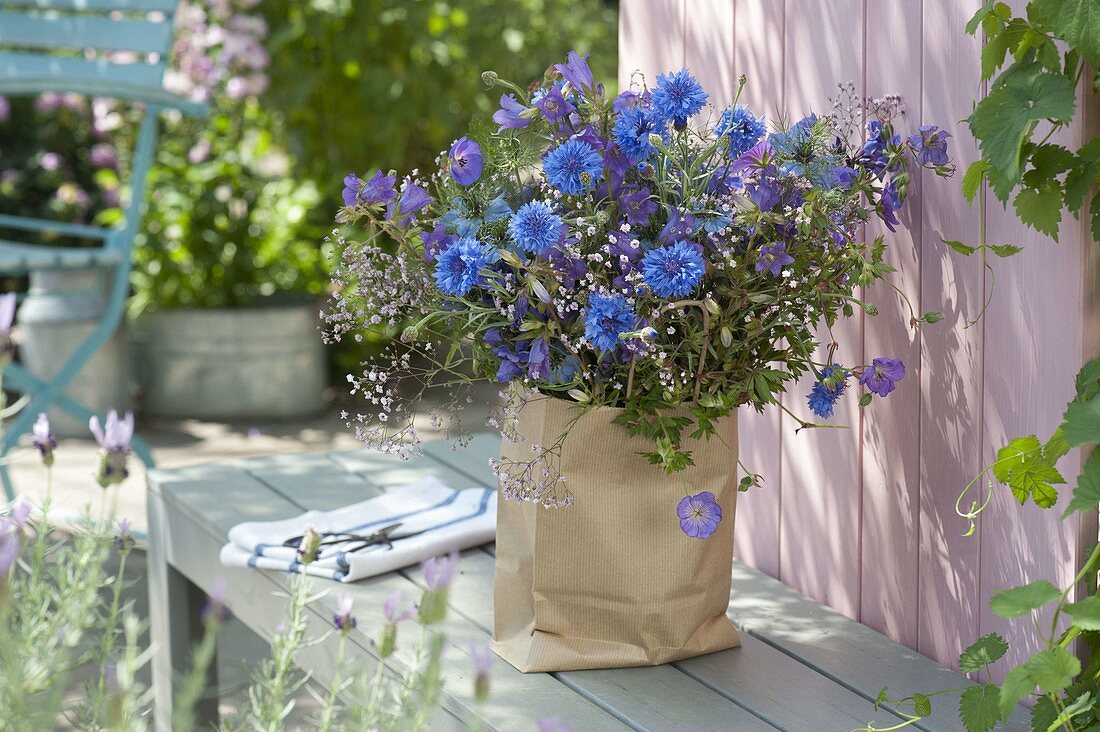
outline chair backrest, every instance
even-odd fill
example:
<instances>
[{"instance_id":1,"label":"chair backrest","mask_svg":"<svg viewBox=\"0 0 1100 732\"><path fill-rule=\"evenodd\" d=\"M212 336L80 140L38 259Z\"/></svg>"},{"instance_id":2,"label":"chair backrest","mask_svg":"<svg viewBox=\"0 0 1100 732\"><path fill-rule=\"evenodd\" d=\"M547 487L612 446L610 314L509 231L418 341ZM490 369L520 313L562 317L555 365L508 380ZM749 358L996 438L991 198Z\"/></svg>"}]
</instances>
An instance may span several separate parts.
<instances>
[{"instance_id":1,"label":"chair backrest","mask_svg":"<svg viewBox=\"0 0 1100 732\"><path fill-rule=\"evenodd\" d=\"M173 35L173 18L178 0L0 0L0 95L38 94L44 92L72 92L138 101L156 102L164 97L162 83Z\"/></svg>"}]
</instances>

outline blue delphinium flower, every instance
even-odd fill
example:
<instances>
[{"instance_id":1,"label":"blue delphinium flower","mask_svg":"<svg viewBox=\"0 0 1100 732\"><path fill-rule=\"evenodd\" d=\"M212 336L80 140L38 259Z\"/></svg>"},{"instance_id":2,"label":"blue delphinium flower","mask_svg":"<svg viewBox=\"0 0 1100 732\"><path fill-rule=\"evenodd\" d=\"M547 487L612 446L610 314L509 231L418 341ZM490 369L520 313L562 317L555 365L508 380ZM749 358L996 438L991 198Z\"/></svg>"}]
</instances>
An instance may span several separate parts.
<instances>
[{"instance_id":1,"label":"blue delphinium flower","mask_svg":"<svg viewBox=\"0 0 1100 732\"><path fill-rule=\"evenodd\" d=\"M686 69L659 75L656 87L652 93L653 108L660 117L671 121L679 127L686 125L687 119L701 110L706 103L708 96L696 79Z\"/></svg>"},{"instance_id":2,"label":"blue delphinium flower","mask_svg":"<svg viewBox=\"0 0 1100 732\"><path fill-rule=\"evenodd\" d=\"M520 207L509 223L509 232L513 240L524 251L537 254L557 244L563 231L563 221L546 202L532 201Z\"/></svg>"},{"instance_id":3,"label":"blue delphinium flower","mask_svg":"<svg viewBox=\"0 0 1100 732\"><path fill-rule=\"evenodd\" d=\"M702 254L697 245L687 241L679 241L672 245L653 249L646 253L642 262L643 279L656 295L665 298L681 298L691 294L702 280L706 267Z\"/></svg>"},{"instance_id":4,"label":"blue delphinium flower","mask_svg":"<svg viewBox=\"0 0 1100 732\"><path fill-rule=\"evenodd\" d=\"M794 263L794 258L786 252L786 242L782 241L760 249L755 269L756 273L768 272L773 276L780 276L784 266Z\"/></svg>"},{"instance_id":5,"label":"blue delphinium flower","mask_svg":"<svg viewBox=\"0 0 1100 732\"><path fill-rule=\"evenodd\" d=\"M387 176L378 170L368 181L364 182L355 175L350 173L344 180L343 199L346 206L354 206L357 201L369 205L391 202L397 195L395 190L396 176Z\"/></svg>"},{"instance_id":6,"label":"blue delphinium flower","mask_svg":"<svg viewBox=\"0 0 1100 732\"><path fill-rule=\"evenodd\" d=\"M947 139L952 135L934 125L919 126L919 134L915 134L907 138L917 156L917 163L923 166L928 165L940 166L949 164L949 158L947 150Z\"/></svg>"},{"instance_id":7,"label":"blue delphinium flower","mask_svg":"<svg viewBox=\"0 0 1100 732\"><path fill-rule=\"evenodd\" d=\"M438 256L434 271L434 280L439 290L446 294L458 297L464 296L476 286L486 284L486 277L480 272L499 260L499 250L474 238L466 237L455 242Z\"/></svg>"},{"instance_id":8,"label":"blue delphinium flower","mask_svg":"<svg viewBox=\"0 0 1100 732\"><path fill-rule=\"evenodd\" d=\"M723 517L722 509L712 492L705 491L694 495L684 497L679 503L676 510L682 531L689 537L700 539L704 539L710 536L715 532Z\"/></svg>"},{"instance_id":9,"label":"blue delphinium flower","mask_svg":"<svg viewBox=\"0 0 1100 732\"><path fill-rule=\"evenodd\" d=\"M620 343L619 334L633 330L637 327L639 320L623 294L594 292L589 295L585 313L585 337L588 342L602 351L611 351Z\"/></svg>"},{"instance_id":10,"label":"blue delphinium flower","mask_svg":"<svg viewBox=\"0 0 1100 732\"><path fill-rule=\"evenodd\" d=\"M854 168L847 166L831 166L828 171L829 179L831 186L847 189L859 179L859 172Z\"/></svg>"},{"instance_id":11,"label":"blue delphinium flower","mask_svg":"<svg viewBox=\"0 0 1100 732\"><path fill-rule=\"evenodd\" d=\"M818 379L814 384L807 398L810 410L819 417L828 420L833 414L836 403L845 390L849 374L841 367L835 364L830 364L823 368Z\"/></svg>"},{"instance_id":12,"label":"blue delphinium flower","mask_svg":"<svg viewBox=\"0 0 1100 732\"><path fill-rule=\"evenodd\" d=\"M871 366L865 369L859 379L859 384L881 397L885 397L893 391L899 381L903 379L906 374L904 363L899 359L883 357L873 359Z\"/></svg>"},{"instance_id":13,"label":"blue delphinium flower","mask_svg":"<svg viewBox=\"0 0 1100 732\"><path fill-rule=\"evenodd\" d=\"M344 187L342 191L342 197L345 206L350 207L356 205L363 182L358 176L353 173L349 173L343 180Z\"/></svg>"},{"instance_id":14,"label":"blue delphinium flower","mask_svg":"<svg viewBox=\"0 0 1100 732\"><path fill-rule=\"evenodd\" d=\"M739 157L754 146L764 137L766 130L763 118L756 118L746 106L729 107L724 110L715 129L715 134L718 136L729 135L729 146L728 153L730 157Z\"/></svg>"},{"instance_id":15,"label":"blue delphinium flower","mask_svg":"<svg viewBox=\"0 0 1100 732\"><path fill-rule=\"evenodd\" d=\"M890 165L890 149L900 145L900 137L895 134L888 134L888 128L878 119L868 122L867 127L868 135L857 164L873 173L879 180L883 178L888 168L892 171L897 169L897 163Z\"/></svg>"},{"instance_id":16,"label":"blue delphinium flower","mask_svg":"<svg viewBox=\"0 0 1100 732\"><path fill-rule=\"evenodd\" d=\"M613 136L620 149L634 164L647 159L657 150L649 139L651 134L661 134L662 122L651 110L646 110L639 106L635 106L623 110L618 116L613 131Z\"/></svg>"},{"instance_id":17,"label":"blue delphinium flower","mask_svg":"<svg viewBox=\"0 0 1100 732\"><path fill-rule=\"evenodd\" d=\"M410 181L405 187L397 201L392 201L387 208L386 218L392 220L396 215L400 217L399 222L401 226L408 226L415 218L415 214L432 203L432 199L424 189Z\"/></svg>"},{"instance_id":18,"label":"blue delphinium flower","mask_svg":"<svg viewBox=\"0 0 1100 732\"><path fill-rule=\"evenodd\" d=\"M483 169L483 158L482 151L479 145L464 135L454 143L449 151L450 170L455 181L461 186L466 187L477 181L481 176Z\"/></svg>"},{"instance_id":19,"label":"blue delphinium flower","mask_svg":"<svg viewBox=\"0 0 1100 732\"><path fill-rule=\"evenodd\" d=\"M528 109L517 101L514 94L505 94L500 97L500 109L494 113L492 118L494 122L498 123L498 133L506 129L522 129L530 124L532 118L523 116Z\"/></svg>"},{"instance_id":20,"label":"blue delphinium flower","mask_svg":"<svg viewBox=\"0 0 1100 732\"><path fill-rule=\"evenodd\" d=\"M549 151L543 159L544 171L548 182L563 193L570 195L579 195L590 189L602 177L602 156L590 145L578 139L571 139Z\"/></svg>"},{"instance_id":21,"label":"blue delphinium flower","mask_svg":"<svg viewBox=\"0 0 1100 732\"><path fill-rule=\"evenodd\" d=\"M895 181L892 181L882 188L878 209L881 218L891 232L896 231L896 228L900 223L895 213L901 208L902 202L900 192Z\"/></svg>"}]
</instances>

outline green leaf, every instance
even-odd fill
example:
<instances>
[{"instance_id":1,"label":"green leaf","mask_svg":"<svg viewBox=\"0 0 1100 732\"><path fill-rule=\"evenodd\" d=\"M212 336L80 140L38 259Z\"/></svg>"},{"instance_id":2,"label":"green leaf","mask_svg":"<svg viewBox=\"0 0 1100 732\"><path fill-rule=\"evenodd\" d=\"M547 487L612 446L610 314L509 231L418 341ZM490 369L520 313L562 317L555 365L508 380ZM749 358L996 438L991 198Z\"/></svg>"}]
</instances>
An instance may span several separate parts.
<instances>
[{"instance_id":1,"label":"green leaf","mask_svg":"<svg viewBox=\"0 0 1100 732\"><path fill-rule=\"evenodd\" d=\"M1100 165L1095 162L1087 162L1074 167L1067 173L1064 183L1064 196L1065 204L1076 216L1084 202L1085 198L1097 181Z\"/></svg>"},{"instance_id":2,"label":"green leaf","mask_svg":"<svg viewBox=\"0 0 1100 732\"><path fill-rule=\"evenodd\" d=\"M870 393L865 393L860 397L859 404L860 407L864 407L868 406L871 402L873 397Z\"/></svg>"},{"instance_id":3,"label":"green leaf","mask_svg":"<svg viewBox=\"0 0 1100 732\"><path fill-rule=\"evenodd\" d=\"M1037 699L1031 711L1031 726L1032 732L1046 732L1058 717L1058 712L1049 698L1044 696Z\"/></svg>"},{"instance_id":4,"label":"green leaf","mask_svg":"<svg viewBox=\"0 0 1100 732\"><path fill-rule=\"evenodd\" d=\"M1064 422L1062 429L1067 443L1072 446L1076 446L1100 442L1100 397L1094 397L1085 402L1074 401L1069 404L1063 416Z\"/></svg>"},{"instance_id":5,"label":"green leaf","mask_svg":"<svg viewBox=\"0 0 1100 732\"><path fill-rule=\"evenodd\" d=\"M1090 207L1090 215L1091 219L1090 232L1094 242L1100 242L1100 193L1092 199Z\"/></svg>"},{"instance_id":6,"label":"green leaf","mask_svg":"<svg viewBox=\"0 0 1100 732\"><path fill-rule=\"evenodd\" d=\"M981 76L983 80L991 78L1003 64L1008 50L1010 38L1007 34L999 34L988 39L982 49L980 58Z\"/></svg>"},{"instance_id":7,"label":"green leaf","mask_svg":"<svg viewBox=\"0 0 1100 732\"><path fill-rule=\"evenodd\" d=\"M1037 580L1029 584L997 592L990 601L990 608L994 614L1006 618L1024 615L1061 597L1062 593L1049 582L1045 580Z\"/></svg>"},{"instance_id":8,"label":"green leaf","mask_svg":"<svg viewBox=\"0 0 1100 732\"><path fill-rule=\"evenodd\" d=\"M1065 609L1073 618L1072 625L1085 630L1100 630L1100 596L1089 596L1079 602L1067 605Z\"/></svg>"},{"instance_id":9,"label":"green leaf","mask_svg":"<svg viewBox=\"0 0 1100 732\"><path fill-rule=\"evenodd\" d=\"M1088 512L1096 509L1100 502L1100 452L1093 452L1085 464L1077 480L1077 484L1073 491L1072 498L1063 515L1063 519L1076 512Z\"/></svg>"},{"instance_id":10,"label":"green leaf","mask_svg":"<svg viewBox=\"0 0 1100 732\"><path fill-rule=\"evenodd\" d=\"M1060 186L1055 181L1054 184L1041 189L1025 188L1018 193L1014 201L1014 205L1017 216L1026 224L1057 241L1059 228L1061 220L1063 203Z\"/></svg>"},{"instance_id":11,"label":"green leaf","mask_svg":"<svg viewBox=\"0 0 1100 732\"><path fill-rule=\"evenodd\" d=\"M1086 401L1091 399L1100 392L1100 358L1098 358L1086 363L1077 374L1075 378L1075 390L1076 396L1079 401Z\"/></svg>"},{"instance_id":12,"label":"green leaf","mask_svg":"<svg viewBox=\"0 0 1100 732\"><path fill-rule=\"evenodd\" d=\"M914 693L912 699L914 710L914 714L919 717L929 717L932 713L932 704L930 699L927 695L919 693Z\"/></svg>"},{"instance_id":13,"label":"green leaf","mask_svg":"<svg viewBox=\"0 0 1100 732\"><path fill-rule=\"evenodd\" d=\"M975 672L1003 657L1008 649L1008 643L999 635L994 632L982 637L963 651L959 658L959 667L965 673Z\"/></svg>"},{"instance_id":14,"label":"green leaf","mask_svg":"<svg viewBox=\"0 0 1100 732\"><path fill-rule=\"evenodd\" d=\"M1025 182L1034 187L1041 187L1042 183L1071 168L1075 160L1075 155L1063 146L1048 143L1035 147L1030 156L1030 163L1032 168L1024 176Z\"/></svg>"},{"instance_id":15,"label":"green leaf","mask_svg":"<svg viewBox=\"0 0 1100 732\"><path fill-rule=\"evenodd\" d=\"M968 687L961 694L959 705L959 712L960 718L968 732L987 732L992 729L1002 717L999 707L1000 691L996 685L988 684Z\"/></svg>"},{"instance_id":16,"label":"green leaf","mask_svg":"<svg viewBox=\"0 0 1100 732\"><path fill-rule=\"evenodd\" d=\"M998 481L1007 485L1022 506L1030 496L1039 507L1048 508L1056 503L1058 495L1052 485L1065 483L1064 479L1057 469L1047 459L1038 440L1033 434L1026 437L1016 438L997 452L997 460L993 467L993 472Z\"/></svg>"},{"instance_id":17,"label":"green leaf","mask_svg":"<svg viewBox=\"0 0 1100 732\"><path fill-rule=\"evenodd\" d=\"M969 165L962 179L962 191L967 201L972 203L980 187L982 181L986 173L990 167L989 161L983 158L980 158Z\"/></svg>"},{"instance_id":18,"label":"green leaf","mask_svg":"<svg viewBox=\"0 0 1100 732\"><path fill-rule=\"evenodd\" d=\"M1009 475L1012 469L1030 460L1041 457L1042 447L1036 435L1030 435L1026 437L1015 438L1007 445L999 449L997 455L997 461L993 467L993 472L998 481L1004 483L1008 482Z\"/></svg>"},{"instance_id":19,"label":"green leaf","mask_svg":"<svg viewBox=\"0 0 1100 732\"><path fill-rule=\"evenodd\" d=\"M1000 171L1011 181L1016 181L1020 176L1021 146L1031 132L1034 123L1044 119L1067 121L1073 116L1076 109L1076 94L1071 82L1063 75L1043 71L1030 64L1015 64L1003 73L987 96L977 104L967 121L973 133L979 140L981 150L992 166Z\"/></svg>"},{"instance_id":20,"label":"green leaf","mask_svg":"<svg viewBox=\"0 0 1100 732\"><path fill-rule=\"evenodd\" d=\"M1057 463L1060 458L1067 454L1071 449L1069 445L1066 441L1064 435L1059 428L1052 435L1043 447L1043 455L1047 462L1053 465Z\"/></svg>"},{"instance_id":21,"label":"green leaf","mask_svg":"<svg viewBox=\"0 0 1100 732\"><path fill-rule=\"evenodd\" d=\"M951 240L941 239L942 243L959 253L969 256L978 250L977 246L968 245L956 240Z\"/></svg>"},{"instance_id":22,"label":"green leaf","mask_svg":"<svg viewBox=\"0 0 1100 732\"><path fill-rule=\"evenodd\" d=\"M995 253L998 257L1005 258L1012 256L1024 250L1023 248L1015 245L1001 244L1003 245L987 245L987 247Z\"/></svg>"},{"instance_id":23,"label":"green leaf","mask_svg":"<svg viewBox=\"0 0 1100 732\"><path fill-rule=\"evenodd\" d=\"M1043 691L1052 693L1060 691L1070 684L1081 671L1081 665L1078 659L1063 648L1057 646L1050 649L1037 652L1026 661L1009 672L1001 688L1000 707L1002 714L1006 716L1012 712L1018 702L1030 693L1037 686Z\"/></svg>"},{"instance_id":24,"label":"green leaf","mask_svg":"<svg viewBox=\"0 0 1100 732\"><path fill-rule=\"evenodd\" d=\"M1037 4L1050 23L1056 35L1077 51L1093 65L1100 63L1100 5L1094 0L1037 0Z\"/></svg>"}]
</instances>

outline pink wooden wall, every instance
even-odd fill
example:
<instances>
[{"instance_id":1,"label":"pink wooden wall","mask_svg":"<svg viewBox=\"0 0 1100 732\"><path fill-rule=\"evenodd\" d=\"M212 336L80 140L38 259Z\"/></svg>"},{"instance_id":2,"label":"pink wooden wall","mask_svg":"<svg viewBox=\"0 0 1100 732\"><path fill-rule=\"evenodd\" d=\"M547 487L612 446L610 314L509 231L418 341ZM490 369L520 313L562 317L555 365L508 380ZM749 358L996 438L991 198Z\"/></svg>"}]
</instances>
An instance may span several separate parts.
<instances>
[{"instance_id":1,"label":"pink wooden wall","mask_svg":"<svg viewBox=\"0 0 1100 732\"><path fill-rule=\"evenodd\" d=\"M657 72L688 66L708 90L717 109L730 102L741 72L750 80L741 100L759 114L824 112L838 82L853 80L862 96L901 93L910 110L898 125L906 129L927 121L948 128L960 175L946 182L924 172L915 182L901 230L892 235L879 224L868 225L867 236L887 233L896 282L920 310L942 311L946 321L913 333L900 299L884 286L867 294L881 314L852 318L837 329L841 363L864 363L881 354L903 358L910 372L893 395L861 412L850 398L835 418L851 429L796 432L778 413L742 415L741 459L768 481L739 500L736 535L740 558L836 609L946 664L954 664L960 650L981 635L995 630L1022 644L1029 635L1029 624L1004 622L986 609L993 591L1043 576L1060 585L1071 581L1083 545L1096 538L1095 518L1060 522L1061 509L1020 508L1000 486L974 537L960 536L966 527L953 510L958 492L1008 438L1033 432L1045 437L1056 427L1080 363L1100 353L1095 324L1096 267L1084 226L1067 216L1060 245L1024 227L989 195L986 234L991 242L1025 245L1025 253L993 263L996 284L977 258L960 256L940 244L941 237L975 243L981 233L977 205L969 207L960 193L961 172L977 155L974 142L960 122L983 89L978 73L980 43L961 31L981 0L621 0L620 84L625 88L636 70L652 81ZM784 404L805 417L808 382L790 392ZM965 329L990 292L994 302L982 323ZM1071 486L1080 457L1072 454L1061 464ZM1084 131L1080 124L1064 140L1076 147ZM1094 109L1086 123L1097 129Z\"/></svg>"}]
</instances>

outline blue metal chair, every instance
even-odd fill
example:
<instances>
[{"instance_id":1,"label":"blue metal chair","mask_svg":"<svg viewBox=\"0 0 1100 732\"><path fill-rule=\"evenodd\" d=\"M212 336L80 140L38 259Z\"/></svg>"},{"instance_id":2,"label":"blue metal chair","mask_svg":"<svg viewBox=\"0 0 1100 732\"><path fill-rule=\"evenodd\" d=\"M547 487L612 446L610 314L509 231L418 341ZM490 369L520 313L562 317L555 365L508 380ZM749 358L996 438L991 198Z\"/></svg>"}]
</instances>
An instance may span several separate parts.
<instances>
[{"instance_id":1,"label":"blue metal chair","mask_svg":"<svg viewBox=\"0 0 1100 732\"><path fill-rule=\"evenodd\" d=\"M140 223L147 173L153 161L159 112L170 107L197 116L206 108L163 90L163 77L173 34L172 20L178 0L0 0L0 95L10 97L55 92L70 92L143 104L145 111L136 139L130 179L131 196L122 226L110 229L0 214L0 230L41 231L96 240L103 245L89 248L33 245L0 239L0 273L19 275L35 271L98 268L109 274L107 303L96 327L48 382L33 375L16 363L5 368L3 386L29 396L27 405L8 425L0 442L0 458L7 455L44 409L54 405L84 421L94 412L65 393L86 362L110 339L123 318L128 289L133 243ZM15 496L4 460L0 459L0 481L9 500ZM147 466L154 463L147 444L136 438L132 447ZM131 62L120 63L115 52L131 52L137 58Z\"/></svg>"}]
</instances>

